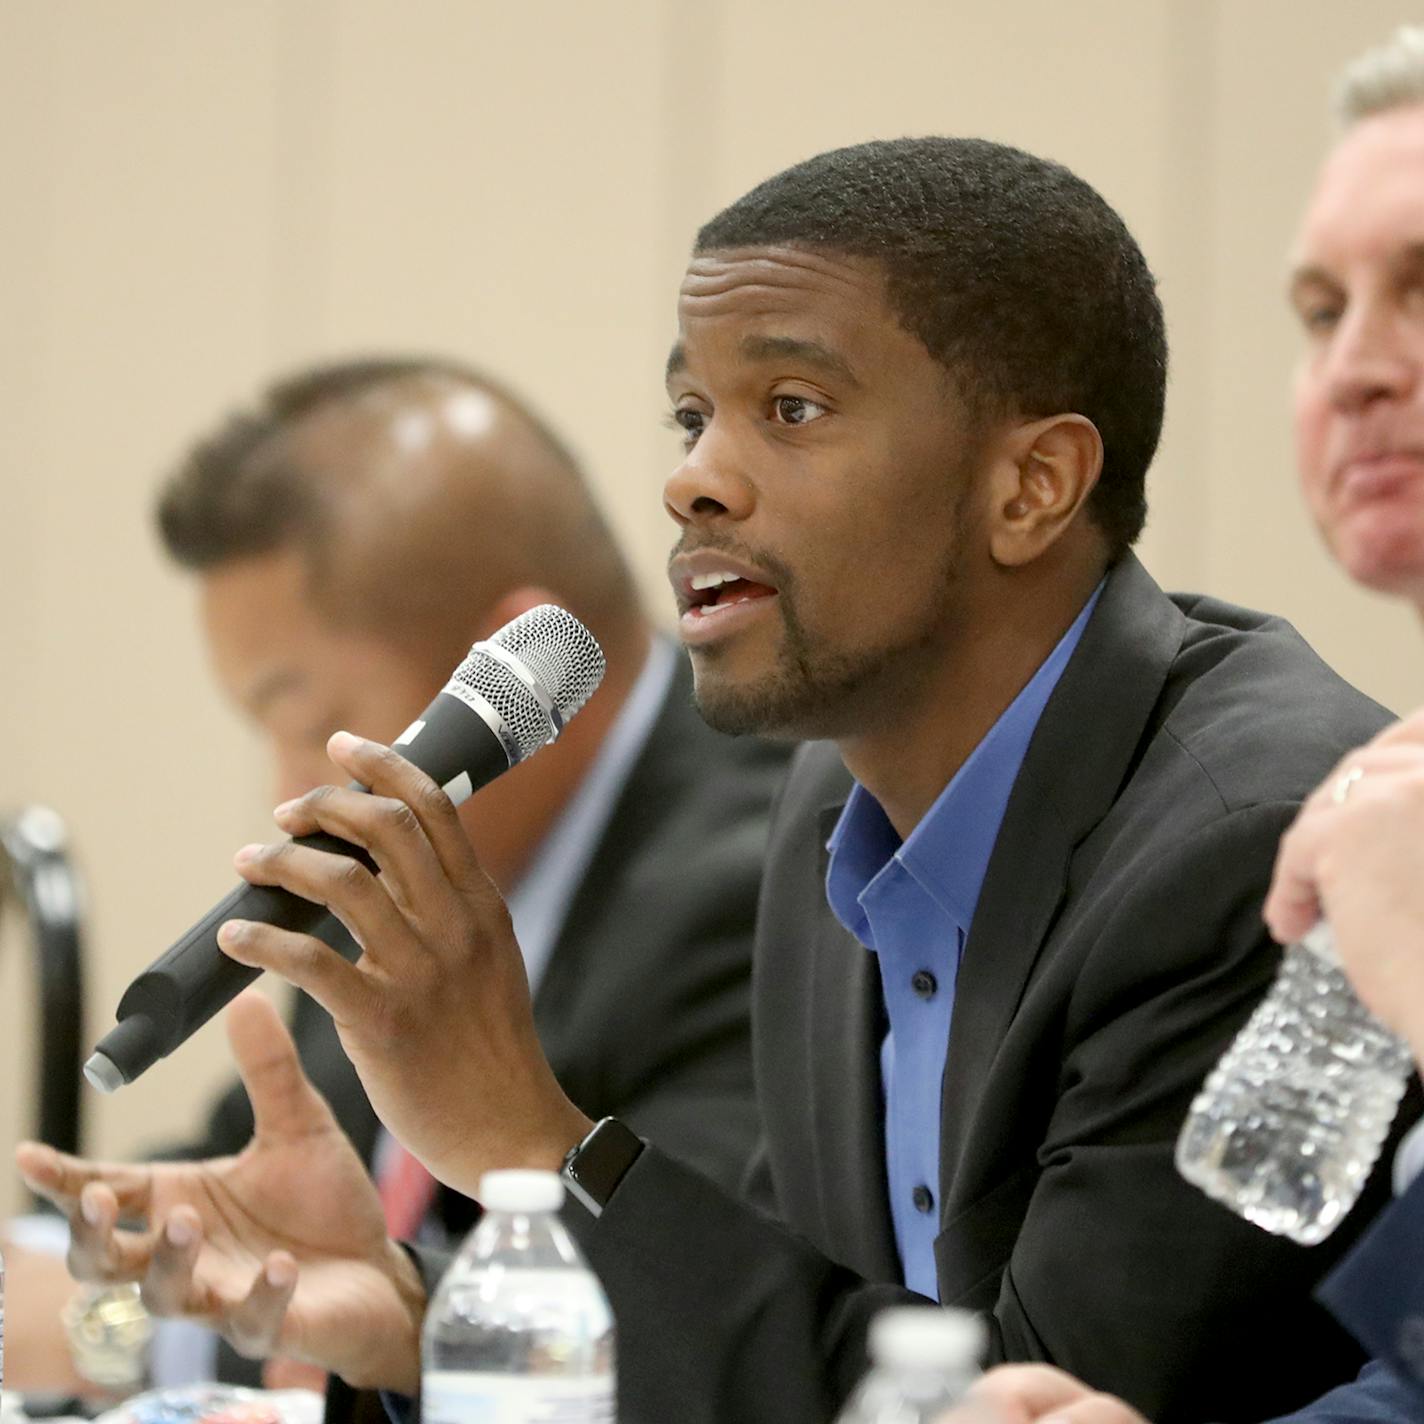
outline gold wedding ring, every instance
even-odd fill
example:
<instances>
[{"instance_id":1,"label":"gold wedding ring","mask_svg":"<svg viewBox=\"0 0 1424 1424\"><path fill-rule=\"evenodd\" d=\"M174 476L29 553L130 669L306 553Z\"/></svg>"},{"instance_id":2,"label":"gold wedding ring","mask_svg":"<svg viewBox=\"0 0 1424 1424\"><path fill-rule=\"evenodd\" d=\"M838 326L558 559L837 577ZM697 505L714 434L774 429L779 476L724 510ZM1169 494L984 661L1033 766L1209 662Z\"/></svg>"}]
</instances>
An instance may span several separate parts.
<instances>
[{"instance_id":1,"label":"gold wedding ring","mask_svg":"<svg viewBox=\"0 0 1424 1424\"><path fill-rule=\"evenodd\" d=\"M1356 784L1363 778L1364 772L1358 765L1347 770L1338 777L1333 786L1331 796L1332 801L1338 805L1343 805Z\"/></svg>"}]
</instances>

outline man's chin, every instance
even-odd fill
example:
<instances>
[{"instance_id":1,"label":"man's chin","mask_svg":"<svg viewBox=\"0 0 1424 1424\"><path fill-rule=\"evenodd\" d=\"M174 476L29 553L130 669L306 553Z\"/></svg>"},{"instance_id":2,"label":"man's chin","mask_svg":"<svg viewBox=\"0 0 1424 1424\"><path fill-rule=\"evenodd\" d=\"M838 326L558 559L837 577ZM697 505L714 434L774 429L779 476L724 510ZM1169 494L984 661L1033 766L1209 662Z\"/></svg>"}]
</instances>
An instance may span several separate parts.
<instances>
[{"instance_id":1,"label":"man's chin","mask_svg":"<svg viewBox=\"0 0 1424 1424\"><path fill-rule=\"evenodd\" d=\"M787 690L775 676L763 675L752 680L732 677L725 659L700 655L700 650L694 650L692 660L694 671L694 700L700 715L713 730L732 736L750 735L797 740L806 735L799 729L795 706L788 706Z\"/></svg>"},{"instance_id":2,"label":"man's chin","mask_svg":"<svg viewBox=\"0 0 1424 1424\"><path fill-rule=\"evenodd\" d=\"M730 735L753 735L780 740L835 740L855 733L886 699L885 655L808 658L793 645L779 650L779 655L769 660L746 646L721 645L691 649L696 704L702 717L713 729Z\"/></svg>"},{"instance_id":3,"label":"man's chin","mask_svg":"<svg viewBox=\"0 0 1424 1424\"><path fill-rule=\"evenodd\" d=\"M743 690L730 690L722 686L714 691L704 691L700 683L694 690L694 701L703 720L715 731L732 736L754 735L771 738L799 740L803 734L786 726L782 710L769 704L765 698Z\"/></svg>"},{"instance_id":4,"label":"man's chin","mask_svg":"<svg viewBox=\"0 0 1424 1424\"><path fill-rule=\"evenodd\" d=\"M753 735L775 741L797 741L834 739L846 730L835 715L836 698L820 696L816 690L775 678L752 684L735 684L699 673L694 683L694 700L701 717L714 731L733 736Z\"/></svg>"},{"instance_id":5,"label":"man's chin","mask_svg":"<svg viewBox=\"0 0 1424 1424\"><path fill-rule=\"evenodd\" d=\"M1394 528L1381 537L1337 541L1334 552L1344 571L1354 583L1377 594L1403 598L1417 604L1424 593L1424 534Z\"/></svg>"}]
</instances>

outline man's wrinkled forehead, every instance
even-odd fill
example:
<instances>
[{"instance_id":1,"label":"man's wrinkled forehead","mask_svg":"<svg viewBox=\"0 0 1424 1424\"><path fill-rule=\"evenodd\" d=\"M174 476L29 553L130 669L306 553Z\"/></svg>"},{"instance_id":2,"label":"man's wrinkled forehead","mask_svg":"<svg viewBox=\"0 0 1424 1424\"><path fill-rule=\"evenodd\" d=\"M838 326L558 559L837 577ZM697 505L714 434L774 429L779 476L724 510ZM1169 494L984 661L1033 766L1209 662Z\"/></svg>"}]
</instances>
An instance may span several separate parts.
<instances>
[{"instance_id":1,"label":"man's wrinkled forehead","mask_svg":"<svg viewBox=\"0 0 1424 1424\"><path fill-rule=\"evenodd\" d=\"M868 318L895 321L888 307L884 274L874 261L819 249L784 247L705 252L695 255L686 272L679 296L680 336L669 356L665 375L669 381L686 368L689 333L700 324L720 318L741 318L756 327L738 340L737 355L748 362L794 360L843 381L858 384L850 338L856 326Z\"/></svg>"},{"instance_id":2,"label":"man's wrinkled forehead","mask_svg":"<svg viewBox=\"0 0 1424 1424\"><path fill-rule=\"evenodd\" d=\"M860 384L849 360L830 345L820 341L786 336L748 335L738 345L738 355L746 363L761 363L789 361L850 385ZM669 383L687 367L686 344L680 340L672 348L666 365L665 380Z\"/></svg>"},{"instance_id":3,"label":"man's wrinkled forehead","mask_svg":"<svg viewBox=\"0 0 1424 1424\"><path fill-rule=\"evenodd\" d=\"M1424 242L1424 105L1413 105L1365 118L1348 131L1326 157L1302 219L1291 260L1293 275L1310 268L1328 267L1360 256L1387 258L1404 247Z\"/></svg>"}]
</instances>

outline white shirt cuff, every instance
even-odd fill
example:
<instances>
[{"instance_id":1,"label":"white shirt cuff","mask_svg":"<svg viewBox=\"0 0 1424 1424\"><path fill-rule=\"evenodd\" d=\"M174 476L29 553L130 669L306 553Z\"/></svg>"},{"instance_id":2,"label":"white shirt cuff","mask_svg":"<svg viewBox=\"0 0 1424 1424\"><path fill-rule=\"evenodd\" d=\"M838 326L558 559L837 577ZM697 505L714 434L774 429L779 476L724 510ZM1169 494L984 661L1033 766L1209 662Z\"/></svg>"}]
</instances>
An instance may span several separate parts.
<instances>
[{"instance_id":1,"label":"white shirt cuff","mask_svg":"<svg viewBox=\"0 0 1424 1424\"><path fill-rule=\"evenodd\" d=\"M1402 1196L1424 1169L1424 1120L1420 1120L1402 1139L1395 1155L1393 1166L1393 1188L1396 1196Z\"/></svg>"}]
</instances>

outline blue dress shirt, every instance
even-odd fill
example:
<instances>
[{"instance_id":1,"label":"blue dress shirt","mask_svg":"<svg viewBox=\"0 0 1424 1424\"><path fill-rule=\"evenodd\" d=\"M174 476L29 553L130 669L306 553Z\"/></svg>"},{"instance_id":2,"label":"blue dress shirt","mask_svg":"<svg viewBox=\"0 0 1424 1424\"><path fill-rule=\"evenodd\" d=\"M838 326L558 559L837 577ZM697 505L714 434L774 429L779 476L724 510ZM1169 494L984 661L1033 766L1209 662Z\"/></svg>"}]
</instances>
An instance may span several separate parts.
<instances>
[{"instance_id":1,"label":"blue dress shirt","mask_svg":"<svg viewBox=\"0 0 1424 1424\"><path fill-rule=\"evenodd\" d=\"M902 843L876 799L857 783L828 843L827 897L836 917L877 959L889 1028L880 1050L887 1174L892 1221L905 1284L926 1297L939 1298L933 1244L940 1230L938 1213L941 1092L958 967L990 858L1011 792L1044 707L1078 643L1101 590L1100 584L1056 647L970 755L908 838Z\"/></svg>"}]
</instances>

